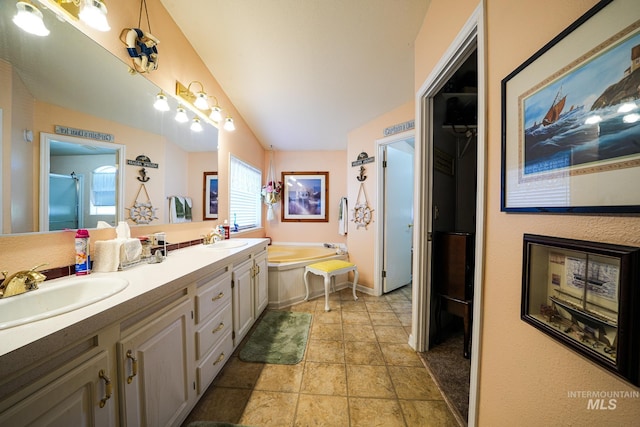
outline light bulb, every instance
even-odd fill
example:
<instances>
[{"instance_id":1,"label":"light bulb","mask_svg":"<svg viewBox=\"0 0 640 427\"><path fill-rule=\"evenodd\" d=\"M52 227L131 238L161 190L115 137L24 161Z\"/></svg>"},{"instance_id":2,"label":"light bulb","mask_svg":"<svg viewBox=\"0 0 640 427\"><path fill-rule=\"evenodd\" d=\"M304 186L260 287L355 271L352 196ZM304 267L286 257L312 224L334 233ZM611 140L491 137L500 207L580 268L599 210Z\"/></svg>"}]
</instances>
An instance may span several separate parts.
<instances>
[{"instance_id":1,"label":"light bulb","mask_svg":"<svg viewBox=\"0 0 640 427\"><path fill-rule=\"evenodd\" d=\"M195 116L190 127L191 130L197 132L201 132L203 129L202 125L199 118Z\"/></svg>"},{"instance_id":2,"label":"light bulb","mask_svg":"<svg viewBox=\"0 0 640 427\"><path fill-rule=\"evenodd\" d=\"M196 95L196 99L195 99L194 104L198 109L204 110L208 109L207 94L203 92L198 92Z\"/></svg>"},{"instance_id":3,"label":"light bulb","mask_svg":"<svg viewBox=\"0 0 640 427\"><path fill-rule=\"evenodd\" d=\"M209 116L210 119L217 123L221 121L222 119L222 112L221 114L222 109L217 105L213 107L212 106L211 112Z\"/></svg>"},{"instance_id":4,"label":"light bulb","mask_svg":"<svg viewBox=\"0 0 640 427\"><path fill-rule=\"evenodd\" d=\"M235 127L233 119L231 117L227 117L225 120L225 122L223 128L227 131L234 131L235 129Z\"/></svg>"},{"instance_id":5,"label":"light bulb","mask_svg":"<svg viewBox=\"0 0 640 427\"><path fill-rule=\"evenodd\" d=\"M160 111L168 111L171 109L170 108L166 95L164 95L162 91L156 95L156 100L153 107Z\"/></svg>"},{"instance_id":6,"label":"light bulb","mask_svg":"<svg viewBox=\"0 0 640 427\"><path fill-rule=\"evenodd\" d=\"M105 32L111 30L106 17L107 13L107 9L102 0L83 0L78 17L84 22L91 27L99 31Z\"/></svg>"},{"instance_id":7,"label":"light bulb","mask_svg":"<svg viewBox=\"0 0 640 427\"><path fill-rule=\"evenodd\" d=\"M15 24L23 30L31 34L39 36L47 36L50 32L44 24L42 12L36 7L30 3L19 1L16 5L18 12L12 19Z\"/></svg>"},{"instance_id":8,"label":"light bulb","mask_svg":"<svg viewBox=\"0 0 640 427\"><path fill-rule=\"evenodd\" d=\"M188 121L188 116L187 116L185 108L180 105L180 106L177 107L176 113L175 120L181 123L184 123Z\"/></svg>"}]
</instances>

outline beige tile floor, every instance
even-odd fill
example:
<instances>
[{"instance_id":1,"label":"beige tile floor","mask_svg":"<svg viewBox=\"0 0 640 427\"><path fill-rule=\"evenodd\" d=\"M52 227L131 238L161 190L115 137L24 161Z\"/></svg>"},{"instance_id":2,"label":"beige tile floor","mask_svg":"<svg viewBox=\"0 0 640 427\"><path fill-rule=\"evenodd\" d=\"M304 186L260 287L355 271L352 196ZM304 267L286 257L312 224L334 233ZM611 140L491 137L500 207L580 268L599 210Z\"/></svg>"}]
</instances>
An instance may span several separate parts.
<instances>
[{"instance_id":1,"label":"beige tile floor","mask_svg":"<svg viewBox=\"0 0 640 427\"><path fill-rule=\"evenodd\" d=\"M359 300L354 302L350 289L344 289L330 295L331 312L324 312L324 297L292 306L287 310L309 312L313 315L308 344L303 361L296 365L280 365L243 362L234 354L186 420L184 426L193 421L219 421L260 427L277 426L329 426L333 427L384 426L458 426L441 393L419 357L407 344L411 321L411 288L405 287L380 297L373 297L358 292Z\"/></svg>"}]
</instances>

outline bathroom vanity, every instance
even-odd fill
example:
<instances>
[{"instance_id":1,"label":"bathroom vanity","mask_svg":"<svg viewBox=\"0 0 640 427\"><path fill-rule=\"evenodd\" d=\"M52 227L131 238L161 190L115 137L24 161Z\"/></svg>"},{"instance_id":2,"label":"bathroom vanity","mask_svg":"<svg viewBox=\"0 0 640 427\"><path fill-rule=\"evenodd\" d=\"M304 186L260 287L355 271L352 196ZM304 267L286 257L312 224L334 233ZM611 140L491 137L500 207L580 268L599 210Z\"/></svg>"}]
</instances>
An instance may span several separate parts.
<instances>
[{"instance_id":1,"label":"bathroom vanity","mask_svg":"<svg viewBox=\"0 0 640 427\"><path fill-rule=\"evenodd\" d=\"M205 246L201 245L172 251L163 263L140 265L126 271L91 275L100 278L113 276L130 281L126 289L106 299L68 313L0 331L0 425L18 426L43 423L59 425L132 426L180 425L229 358L265 307L268 293L266 239L233 239L238 245Z\"/></svg>"}]
</instances>

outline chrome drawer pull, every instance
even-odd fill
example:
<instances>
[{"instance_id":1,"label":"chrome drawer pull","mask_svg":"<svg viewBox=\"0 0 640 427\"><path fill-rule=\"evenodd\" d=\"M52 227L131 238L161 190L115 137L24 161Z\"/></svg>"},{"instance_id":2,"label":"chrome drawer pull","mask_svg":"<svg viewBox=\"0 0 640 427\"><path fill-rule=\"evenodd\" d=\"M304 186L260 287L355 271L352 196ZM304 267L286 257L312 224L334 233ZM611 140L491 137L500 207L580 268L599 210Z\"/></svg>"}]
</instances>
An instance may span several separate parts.
<instances>
[{"instance_id":1,"label":"chrome drawer pull","mask_svg":"<svg viewBox=\"0 0 640 427\"><path fill-rule=\"evenodd\" d=\"M110 399L112 395L112 386L111 381L109 377L105 375L104 370L100 370L99 373L99 378L103 379L105 383L105 397L104 397L100 400L99 407L102 408L106 405L106 401Z\"/></svg>"},{"instance_id":2,"label":"chrome drawer pull","mask_svg":"<svg viewBox=\"0 0 640 427\"><path fill-rule=\"evenodd\" d=\"M224 294L223 292L220 292L218 295L212 298L212 301L215 301L220 299L223 298Z\"/></svg>"},{"instance_id":3,"label":"chrome drawer pull","mask_svg":"<svg viewBox=\"0 0 640 427\"><path fill-rule=\"evenodd\" d=\"M225 323L221 322L218 327L216 327L213 331L212 329L212 333L215 333L223 329L224 328L224 324Z\"/></svg>"},{"instance_id":4,"label":"chrome drawer pull","mask_svg":"<svg viewBox=\"0 0 640 427\"><path fill-rule=\"evenodd\" d=\"M217 359L213 364L214 366L218 364L224 360L225 356L224 351Z\"/></svg>"}]
</instances>

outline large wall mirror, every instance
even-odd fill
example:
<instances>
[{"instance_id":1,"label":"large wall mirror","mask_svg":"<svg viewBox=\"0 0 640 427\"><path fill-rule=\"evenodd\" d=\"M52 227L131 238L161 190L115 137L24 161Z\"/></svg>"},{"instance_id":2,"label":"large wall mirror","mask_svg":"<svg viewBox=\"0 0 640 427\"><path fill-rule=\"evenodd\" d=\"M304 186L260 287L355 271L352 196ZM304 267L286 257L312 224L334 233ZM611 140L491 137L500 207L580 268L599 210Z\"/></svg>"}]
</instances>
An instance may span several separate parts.
<instances>
[{"instance_id":1,"label":"large wall mirror","mask_svg":"<svg viewBox=\"0 0 640 427\"><path fill-rule=\"evenodd\" d=\"M53 158L59 150L74 148L57 144L67 143L94 152L113 149L114 164L120 185L111 196L117 201L114 216L102 216L107 209L95 209L89 214L81 213L83 218L78 224L91 229L100 219L111 224L128 218L126 207L133 203L140 187L140 167L126 165L126 160L142 155L147 156L160 167L147 170L150 180L144 183L159 214L153 225L169 222L167 198L174 195L188 195L200 202L201 188L196 188L194 182L201 183L202 171L217 171L218 129L205 122L203 132L190 131L189 123L179 123L174 120L177 102L169 95L170 111L162 112L153 109L153 102L160 89L142 75L128 73L129 66L37 2L50 34L43 37L27 34L11 21L17 10L15 0L0 0L0 137L2 202L0 206L2 234L49 231L55 229L44 215L46 207L41 205L61 184L48 180ZM113 143L84 139L80 141L54 134L56 125L113 135ZM87 170L88 157L68 155L65 167L78 175ZM84 172L85 199L92 184L91 173ZM40 152L40 140L48 137L50 154ZM74 182L63 180L70 187ZM75 159L77 164L67 164ZM115 38L119 31L112 31Z\"/></svg>"}]
</instances>

